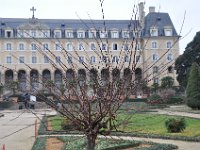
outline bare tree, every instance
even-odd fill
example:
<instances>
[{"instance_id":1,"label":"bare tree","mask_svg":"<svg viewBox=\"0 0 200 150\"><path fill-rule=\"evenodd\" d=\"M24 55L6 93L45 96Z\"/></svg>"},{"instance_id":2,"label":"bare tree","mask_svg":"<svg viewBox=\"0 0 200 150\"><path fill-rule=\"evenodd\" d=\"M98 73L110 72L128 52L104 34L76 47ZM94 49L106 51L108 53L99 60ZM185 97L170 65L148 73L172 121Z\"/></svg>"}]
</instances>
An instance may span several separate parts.
<instances>
[{"instance_id":1,"label":"bare tree","mask_svg":"<svg viewBox=\"0 0 200 150\"><path fill-rule=\"evenodd\" d=\"M122 47L114 54L111 48L112 43L107 37L108 30L107 25L107 20L104 19L103 0L100 0L100 4L102 9L103 22L103 29L99 30L96 26L95 22L91 19L86 21L81 19L80 20L89 31L88 22L93 25L94 30L97 34L92 33L96 44L92 53L96 55L99 61L97 65L93 65L91 58L87 57L89 53L87 49L85 49L83 45L89 45L87 41L83 39L78 39L80 44L78 49L86 56L86 60L81 60L80 54L74 45L70 45L73 51L68 51L59 39L54 40L48 39L53 43L58 43L57 45L61 49L59 53L68 59L69 65L59 59L56 54L52 52L52 50L48 48L44 51L42 48L43 45L41 40L31 36L27 33L36 44L37 42L37 53L47 58L52 67L55 71L56 80L52 81L48 76L42 75L37 75L37 72L28 64L24 63L31 71L30 76L32 77L28 81L31 85L33 94L37 94L39 91L36 84L41 84L43 88L53 94L55 98L59 101L60 105L59 110L57 106L57 102L51 99L47 99L42 95L42 99L49 105L65 117L70 120L75 129L82 132L87 138L87 150L94 150L95 146L95 142L98 135L109 135L113 130L117 130L116 119L119 110L121 106L128 97L137 91L142 91L142 90L150 80L154 78L153 74L149 74L144 77L138 67L139 67L147 63L149 58L143 60L143 64L139 64L139 60L143 58L143 52L148 42L148 38L144 44L143 42L143 47L139 47L140 43L142 43L141 37L142 33L142 25L144 22L138 20L138 7L134 6L131 19L127 25L128 29L126 33L127 38L124 38L122 42ZM151 69L156 65L159 66L163 60L161 58L165 56L170 49L170 47L163 55L152 64L147 64L145 68L144 73ZM73 72L80 64L83 69L79 69L77 74ZM162 67L167 64L162 65L160 73L164 72L168 68ZM41 28L41 33L45 34L42 29ZM57 63L53 62L56 58ZM70 60L72 57L75 61Z\"/></svg>"}]
</instances>

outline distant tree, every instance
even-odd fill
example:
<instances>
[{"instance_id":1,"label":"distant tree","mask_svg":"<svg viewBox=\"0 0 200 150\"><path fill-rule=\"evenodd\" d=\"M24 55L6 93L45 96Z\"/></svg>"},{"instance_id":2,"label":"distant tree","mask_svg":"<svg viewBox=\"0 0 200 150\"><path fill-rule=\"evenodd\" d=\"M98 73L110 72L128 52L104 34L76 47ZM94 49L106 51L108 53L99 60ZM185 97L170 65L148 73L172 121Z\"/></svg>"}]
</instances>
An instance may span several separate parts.
<instances>
[{"instance_id":1,"label":"distant tree","mask_svg":"<svg viewBox=\"0 0 200 150\"><path fill-rule=\"evenodd\" d=\"M200 31L198 32L197 32L193 40L187 46L183 54L178 57L175 63L175 67L177 71L177 79L180 85L184 87L188 86L187 85L187 81L189 72L190 72L190 68L193 62L197 62L195 63L200 64Z\"/></svg>"},{"instance_id":2,"label":"distant tree","mask_svg":"<svg viewBox=\"0 0 200 150\"><path fill-rule=\"evenodd\" d=\"M161 79L161 87L164 88L172 88L172 87L174 84L174 79L172 77L168 76L164 77Z\"/></svg>"},{"instance_id":3,"label":"distant tree","mask_svg":"<svg viewBox=\"0 0 200 150\"><path fill-rule=\"evenodd\" d=\"M153 83L151 87L151 92L153 93L157 93L157 92L159 88L159 84L157 83Z\"/></svg>"},{"instance_id":4,"label":"distant tree","mask_svg":"<svg viewBox=\"0 0 200 150\"><path fill-rule=\"evenodd\" d=\"M195 109L200 109L200 69L198 64L194 62L192 65L189 76L188 80L187 89L186 87L187 101L187 105L192 108Z\"/></svg>"}]
</instances>

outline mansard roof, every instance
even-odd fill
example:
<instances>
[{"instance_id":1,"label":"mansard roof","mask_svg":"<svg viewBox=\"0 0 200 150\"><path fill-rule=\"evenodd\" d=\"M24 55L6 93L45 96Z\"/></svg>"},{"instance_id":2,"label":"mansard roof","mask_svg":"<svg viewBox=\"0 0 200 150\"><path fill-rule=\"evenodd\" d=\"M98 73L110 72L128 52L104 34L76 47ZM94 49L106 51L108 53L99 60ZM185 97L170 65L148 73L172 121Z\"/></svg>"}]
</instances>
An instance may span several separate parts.
<instances>
[{"instance_id":1,"label":"mansard roof","mask_svg":"<svg viewBox=\"0 0 200 150\"><path fill-rule=\"evenodd\" d=\"M91 20L67 19L32 19L14 18L0 18L0 19L1 26L9 27L15 29L21 25L24 24L32 22L32 23L36 22L36 23L38 22L47 26L51 29L68 28L75 30L79 29L83 29L88 30L92 28L100 29L106 27L109 30L114 28L119 30L128 29L130 26L130 20L105 20L105 26L104 25L104 21L102 20ZM133 24L139 23L138 22L137 20L131 22L131 23L133 29Z\"/></svg>"},{"instance_id":2,"label":"mansard roof","mask_svg":"<svg viewBox=\"0 0 200 150\"><path fill-rule=\"evenodd\" d=\"M164 28L167 27L171 27L172 31L172 36L178 36L174 26L168 13L152 12L150 12L150 14L149 12L145 18L144 26L142 35L145 37L149 37L150 35L150 28L155 27L158 29L158 36L162 36L166 35L164 33Z\"/></svg>"}]
</instances>

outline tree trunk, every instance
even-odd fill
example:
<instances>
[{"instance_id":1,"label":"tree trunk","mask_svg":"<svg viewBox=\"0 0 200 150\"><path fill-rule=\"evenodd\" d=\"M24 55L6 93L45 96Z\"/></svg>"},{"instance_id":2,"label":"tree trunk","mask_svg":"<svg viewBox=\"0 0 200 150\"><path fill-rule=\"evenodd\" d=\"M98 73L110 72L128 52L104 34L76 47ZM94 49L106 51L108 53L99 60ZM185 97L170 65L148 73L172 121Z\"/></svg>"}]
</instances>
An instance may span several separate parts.
<instances>
[{"instance_id":1,"label":"tree trunk","mask_svg":"<svg viewBox=\"0 0 200 150\"><path fill-rule=\"evenodd\" d=\"M95 150L95 143L97 136L98 135L90 135L90 133L87 137L87 150Z\"/></svg>"}]
</instances>

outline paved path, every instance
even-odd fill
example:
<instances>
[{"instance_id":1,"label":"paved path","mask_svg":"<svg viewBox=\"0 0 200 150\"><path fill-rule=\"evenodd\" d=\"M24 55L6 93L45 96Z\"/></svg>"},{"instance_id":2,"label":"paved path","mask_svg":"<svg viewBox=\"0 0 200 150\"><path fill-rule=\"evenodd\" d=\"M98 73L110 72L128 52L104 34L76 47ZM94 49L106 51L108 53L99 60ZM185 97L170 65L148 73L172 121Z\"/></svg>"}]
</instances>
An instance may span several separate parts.
<instances>
[{"instance_id":1,"label":"paved path","mask_svg":"<svg viewBox=\"0 0 200 150\"><path fill-rule=\"evenodd\" d=\"M36 116L27 110L7 110L1 111L5 116L0 118L0 149L1 149L3 144L5 144L6 150L31 150L32 147L35 140L34 133L35 127L34 125L37 118ZM38 116L40 119L46 112L44 111L34 111Z\"/></svg>"},{"instance_id":2,"label":"paved path","mask_svg":"<svg viewBox=\"0 0 200 150\"><path fill-rule=\"evenodd\" d=\"M200 119L200 114L190 113L186 112L172 111L161 109L163 110L159 109L154 109L158 112L154 112L152 113L159 114L163 114L172 115L181 116L195 118Z\"/></svg>"}]
</instances>

